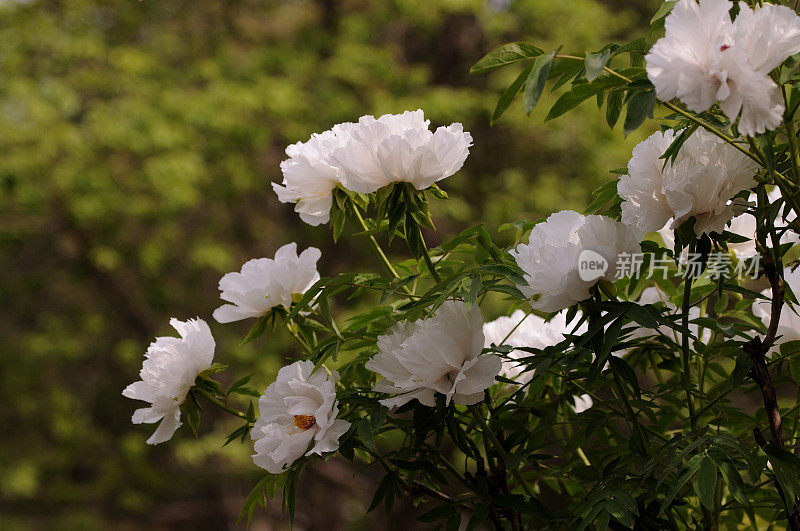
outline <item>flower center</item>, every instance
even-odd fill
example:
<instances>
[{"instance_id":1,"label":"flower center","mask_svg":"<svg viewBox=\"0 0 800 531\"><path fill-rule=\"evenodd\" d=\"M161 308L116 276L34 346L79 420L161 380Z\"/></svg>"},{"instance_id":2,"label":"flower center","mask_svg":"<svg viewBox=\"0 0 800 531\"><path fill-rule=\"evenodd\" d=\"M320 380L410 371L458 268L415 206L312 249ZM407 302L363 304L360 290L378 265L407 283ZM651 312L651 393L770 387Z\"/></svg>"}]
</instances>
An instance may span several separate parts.
<instances>
[{"instance_id":1,"label":"flower center","mask_svg":"<svg viewBox=\"0 0 800 531\"><path fill-rule=\"evenodd\" d=\"M305 431L309 429L316 424L316 420L314 416L306 415L294 415L294 423L298 429Z\"/></svg>"},{"instance_id":2,"label":"flower center","mask_svg":"<svg viewBox=\"0 0 800 531\"><path fill-rule=\"evenodd\" d=\"M730 48L730 45L725 44L720 47L720 51L723 52Z\"/></svg>"}]
</instances>

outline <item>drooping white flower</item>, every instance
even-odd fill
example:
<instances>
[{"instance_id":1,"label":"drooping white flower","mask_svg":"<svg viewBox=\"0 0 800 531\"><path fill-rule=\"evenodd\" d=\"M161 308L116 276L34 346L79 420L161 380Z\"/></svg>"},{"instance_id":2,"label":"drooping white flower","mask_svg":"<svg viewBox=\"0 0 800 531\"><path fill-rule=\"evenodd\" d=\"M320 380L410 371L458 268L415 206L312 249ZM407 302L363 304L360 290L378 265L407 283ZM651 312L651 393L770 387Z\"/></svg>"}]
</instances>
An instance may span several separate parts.
<instances>
[{"instance_id":1,"label":"drooping white flower","mask_svg":"<svg viewBox=\"0 0 800 531\"><path fill-rule=\"evenodd\" d=\"M737 214L744 210L744 204L732 200L738 193L755 185L756 166L752 160L715 136L699 129L685 141L673 163L666 163L661 157L674 139L674 131L656 132L635 147L628 165L628 174L621 177L618 186L618 192L622 200L622 221L635 226L644 233L662 229L669 220L673 220L671 228L675 228L692 216L696 219L694 230L697 235L713 232L722 233L727 222Z\"/></svg>"},{"instance_id":2,"label":"drooping white flower","mask_svg":"<svg viewBox=\"0 0 800 531\"><path fill-rule=\"evenodd\" d=\"M364 116L350 129L347 142L333 151L332 158L342 171L341 180L346 189L362 193L371 193L386 185L396 182L410 182L417 190L422 190L443 179L452 175L460 169L469 153L469 148L472 144L472 137L468 132L464 132L461 123L455 123L432 132L422 110L415 110L396 115L387 114L380 117Z\"/></svg>"},{"instance_id":3,"label":"drooping white flower","mask_svg":"<svg viewBox=\"0 0 800 531\"><path fill-rule=\"evenodd\" d=\"M147 349L140 375L141 380L131 384L121 393L126 397L151 403L150 407L142 408L135 411L132 418L133 424L161 422L151 437L147 440L147 444L156 444L169 440L181 424L180 419L180 407L199 374L211 366L215 348L215 341L206 322L201 319L190 319L186 322L171 318L170 325L176 329L181 337L158 337Z\"/></svg>"},{"instance_id":4,"label":"drooping white flower","mask_svg":"<svg viewBox=\"0 0 800 531\"><path fill-rule=\"evenodd\" d=\"M578 414L583 412L589 409L593 406L593 401L590 395L586 394L574 397L574 404L572 407L575 413Z\"/></svg>"},{"instance_id":5,"label":"drooping white flower","mask_svg":"<svg viewBox=\"0 0 800 531\"><path fill-rule=\"evenodd\" d=\"M329 222L332 203L332 192L340 182L340 168L329 158L334 149L345 144L349 138L349 131L355 124L343 123L335 126L331 129L322 133L312 135L308 142L300 142L286 147L286 154L290 157L281 163L283 178L282 184L272 183L273 189L282 203L296 203L295 209L303 221L313 226Z\"/></svg>"},{"instance_id":6,"label":"drooping white flower","mask_svg":"<svg viewBox=\"0 0 800 531\"><path fill-rule=\"evenodd\" d=\"M510 358L523 358L529 356L528 352L515 349L519 347L527 347L541 349L558 344L565 339L565 334L581 334L587 330L586 323L582 323L576 330L573 325L580 320L580 311L576 316L572 325L567 324L565 313L556 314L549 322L534 314L527 314L521 310L516 310L509 316L502 316L495 320L484 324L483 331L485 339L484 346L489 348L492 344L516 347L506 355ZM501 374L520 383L525 383L533 377L534 371L522 372L525 367L515 361L503 361Z\"/></svg>"},{"instance_id":7,"label":"drooping white flower","mask_svg":"<svg viewBox=\"0 0 800 531\"><path fill-rule=\"evenodd\" d=\"M524 272L528 284L518 287L527 296L541 295L538 300L531 302L532 308L547 312L557 311L570 306L589 297L591 288L600 279L614 281L622 264L617 259L622 255L640 253L640 235L630 227L604 216L592 215L584 216L568 209L551 215L546 221L535 226L531 231L528 244L522 244L510 252ZM586 260L587 255L594 260L605 263L606 269L599 271L594 275L587 275L585 270L579 271L580 262Z\"/></svg>"},{"instance_id":8,"label":"drooping white flower","mask_svg":"<svg viewBox=\"0 0 800 531\"><path fill-rule=\"evenodd\" d=\"M493 354L480 355L484 345L481 311L476 305L467 310L466 304L460 301L447 301L441 305L434 315L424 320L396 323L387 334L379 337L377 342L379 351L365 366L370 370L379 374L384 378L375 385L374 391L399 395L379 402L386 406L393 407L401 405L415 398L425 406L435 406L435 393L444 394L448 403L452 399L456 404L467 405L474 404L483 399L483 391L492 384L502 365L501 359Z\"/></svg>"},{"instance_id":9,"label":"drooping white flower","mask_svg":"<svg viewBox=\"0 0 800 531\"><path fill-rule=\"evenodd\" d=\"M666 36L658 40L646 57L648 77L655 86L658 97L665 101L678 97L691 111L702 112L708 110L717 100L727 116L733 121L741 114L738 127L742 134L749 136L777 127L781 122L784 107L777 86L768 74L790 56L800 51L800 18L789 7L767 4L754 11L743 2L739 2L739 14L733 23L729 12L733 4L727 0L680 0L665 20Z\"/></svg>"},{"instance_id":10,"label":"drooping white flower","mask_svg":"<svg viewBox=\"0 0 800 531\"><path fill-rule=\"evenodd\" d=\"M292 296L305 293L320 277L316 269L316 263L322 254L318 249L311 247L305 250L298 256L296 242L282 246L276 253L274 259L264 258L250 260L242 266L241 272L234 272L224 275L219 282L220 297L232 304L225 304L215 310L212 315L219 323L226 323L263 315L273 308L279 306L289 308L292 302Z\"/></svg>"},{"instance_id":11,"label":"drooping white flower","mask_svg":"<svg viewBox=\"0 0 800 531\"><path fill-rule=\"evenodd\" d=\"M798 308L792 309L786 304L784 304L781 311L777 332L778 337L775 342L776 345L789 341L800 340L800 317L796 312ZM765 326L769 326L771 315L771 307L772 289L767 289L761 292L768 300L758 300L754 303L752 308L755 315L761 319ZM787 268L784 272L784 280L795 296L800 297L800 268L793 270Z\"/></svg>"},{"instance_id":12,"label":"drooping white flower","mask_svg":"<svg viewBox=\"0 0 800 531\"><path fill-rule=\"evenodd\" d=\"M280 369L276 382L270 384L259 400L259 416L250 435L255 440L253 460L255 464L276 475L303 455L321 454L334 451L339 448L339 438L349 429L350 423L337 417L339 411L335 390L338 374L334 371L329 375L323 367L314 372L314 364L309 361L298 361Z\"/></svg>"}]
</instances>

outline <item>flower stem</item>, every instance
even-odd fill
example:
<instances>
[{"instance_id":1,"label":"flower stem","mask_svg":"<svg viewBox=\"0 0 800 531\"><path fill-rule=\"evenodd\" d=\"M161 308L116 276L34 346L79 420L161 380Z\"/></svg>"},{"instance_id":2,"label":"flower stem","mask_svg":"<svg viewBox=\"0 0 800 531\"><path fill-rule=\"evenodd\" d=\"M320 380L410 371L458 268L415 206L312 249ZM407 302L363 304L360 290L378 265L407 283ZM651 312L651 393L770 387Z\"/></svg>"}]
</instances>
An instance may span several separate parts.
<instances>
[{"instance_id":1,"label":"flower stem","mask_svg":"<svg viewBox=\"0 0 800 531\"><path fill-rule=\"evenodd\" d=\"M789 116L789 119L785 122L786 130L786 134L790 149L792 165L793 166L795 182L800 181L800 152L798 149L797 140L792 120L794 116ZM786 93L785 85L781 85L781 89L786 108L788 108L788 103Z\"/></svg>"},{"instance_id":2,"label":"flower stem","mask_svg":"<svg viewBox=\"0 0 800 531\"><path fill-rule=\"evenodd\" d=\"M625 76L606 66L604 66L603 70L629 83L633 82L633 80ZM565 54L557 54L554 58L574 60L585 61L585 57L576 56Z\"/></svg>"},{"instance_id":3,"label":"flower stem","mask_svg":"<svg viewBox=\"0 0 800 531\"><path fill-rule=\"evenodd\" d=\"M577 447L576 451L579 456L584 464L588 467L591 467L591 463L581 447Z\"/></svg>"},{"instance_id":4,"label":"flower stem","mask_svg":"<svg viewBox=\"0 0 800 531\"><path fill-rule=\"evenodd\" d=\"M689 311L691 304L691 293L692 279L688 269L684 279L684 285L682 305L682 319L681 324L684 330L682 332L682 359L683 371L682 380L686 395L687 405L690 417L690 425L693 432L697 427L697 421L691 389L691 376L689 334L687 333L689 317ZM689 249L690 254L694 252L695 245L692 243Z\"/></svg>"},{"instance_id":5,"label":"flower stem","mask_svg":"<svg viewBox=\"0 0 800 531\"><path fill-rule=\"evenodd\" d=\"M512 474L528 496L534 496L533 491L527 483L524 478L516 467L509 467L510 457L503 447L499 440L487 424L479 408L474 405L468 406L470 412L481 426L482 432L485 436L489 438L497 452L500 456L507 468L510 468Z\"/></svg>"},{"instance_id":6,"label":"flower stem","mask_svg":"<svg viewBox=\"0 0 800 531\"><path fill-rule=\"evenodd\" d=\"M422 251L423 257L430 272L435 282L438 283L441 281L441 278L437 272L435 266L432 261L420 227L416 227L419 232L420 241L422 244Z\"/></svg>"},{"instance_id":7,"label":"flower stem","mask_svg":"<svg viewBox=\"0 0 800 531\"><path fill-rule=\"evenodd\" d=\"M391 263L373 235L369 233L368 237L373 248L379 258L386 268L395 279L399 279L401 278ZM354 202L350 201L351 208L357 220L364 231L370 231L357 207Z\"/></svg>"},{"instance_id":8,"label":"flower stem","mask_svg":"<svg viewBox=\"0 0 800 531\"><path fill-rule=\"evenodd\" d=\"M203 396L215 405L221 409L229 413L245 420L248 420L246 414L243 413L229 406L214 396L206 390L201 388L197 388L194 390Z\"/></svg>"},{"instance_id":9,"label":"flower stem","mask_svg":"<svg viewBox=\"0 0 800 531\"><path fill-rule=\"evenodd\" d=\"M616 372L612 368L612 373L617 391L623 403L625 410L633 428L636 432L642 445L644 452L647 453L646 442L643 430L625 392L620 378Z\"/></svg>"},{"instance_id":10,"label":"flower stem","mask_svg":"<svg viewBox=\"0 0 800 531\"><path fill-rule=\"evenodd\" d=\"M295 324L291 321L286 321L286 327L290 334L304 349L309 354L312 350L306 341L300 336L298 332L295 328Z\"/></svg>"}]
</instances>

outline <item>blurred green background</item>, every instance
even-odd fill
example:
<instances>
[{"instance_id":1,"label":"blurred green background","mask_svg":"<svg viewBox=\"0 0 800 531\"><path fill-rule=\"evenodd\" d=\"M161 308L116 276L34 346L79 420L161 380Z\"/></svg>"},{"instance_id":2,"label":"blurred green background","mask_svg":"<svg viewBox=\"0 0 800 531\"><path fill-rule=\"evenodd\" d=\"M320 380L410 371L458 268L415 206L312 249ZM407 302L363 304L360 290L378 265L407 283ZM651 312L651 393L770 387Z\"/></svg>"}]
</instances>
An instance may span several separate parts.
<instances>
[{"instance_id":1,"label":"blurred green background","mask_svg":"<svg viewBox=\"0 0 800 531\"><path fill-rule=\"evenodd\" d=\"M521 68L509 67L490 76L469 77L468 67L496 45L527 39L546 48L580 52L645 34L659 0L301 0L287 1L223 0L4 1L0 5L0 427L0 529L231 529L243 501L260 474L249 458L252 445L219 447L232 423L212 410L205 415L198 440L184 427L171 442L150 448L144 442L155 426L131 426L130 415L141 404L121 397L121 390L137 377L144 350L155 335L171 334L167 318L209 317L218 304L218 277L293 240L323 249L320 270L326 276L347 270L380 271L359 240L346 237L333 246L328 227L308 227L271 192L286 145L358 116L423 108L435 126L459 121L471 132L476 143L462 171L442 183L452 199L435 205L436 241L481 221L493 232L504 222L585 206L592 190L612 177L607 171L624 165L643 131L624 139L620 126L611 132L591 100L575 112L544 125L550 96L527 118L519 102L491 129L487 120L498 97ZM397 505L390 520L380 510L364 515L381 471L354 467L335 459L303 473L298 498L296 529L407 529L415 527L414 511ZM232 367L219 378L226 382L257 369L256 386L262 390L294 350L284 333L273 334L245 347L238 344L250 324L212 325L218 344L216 360ZM252 529L289 529L277 503L257 514Z\"/></svg>"}]
</instances>

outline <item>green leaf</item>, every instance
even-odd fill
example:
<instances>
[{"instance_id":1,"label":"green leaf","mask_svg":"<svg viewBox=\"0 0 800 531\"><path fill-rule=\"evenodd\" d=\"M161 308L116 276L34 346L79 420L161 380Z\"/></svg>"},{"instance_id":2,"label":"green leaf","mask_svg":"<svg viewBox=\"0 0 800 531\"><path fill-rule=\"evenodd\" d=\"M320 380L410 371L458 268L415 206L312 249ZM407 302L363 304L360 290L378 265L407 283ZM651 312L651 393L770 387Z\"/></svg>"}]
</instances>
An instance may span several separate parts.
<instances>
[{"instance_id":1,"label":"green leaf","mask_svg":"<svg viewBox=\"0 0 800 531\"><path fill-rule=\"evenodd\" d=\"M601 75L608 61L611 52L607 50L601 53L587 53L585 57L585 65L586 77L589 82L593 81Z\"/></svg>"},{"instance_id":2,"label":"green leaf","mask_svg":"<svg viewBox=\"0 0 800 531\"><path fill-rule=\"evenodd\" d=\"M663 3L655 14L650 21L650 24L653 25L667 17L677 3L677 0L668 0Z\"/></svg>"},{"instance_id":3,"label":"green leaf","mask_svg":"<svg viewBox=\"0 0 800 531\"><path fill-rule=\"evenodd\" d=\"M704 457L700 455L694 455L688 462L674 480L665 498L662 502L661 507L662 512L669 507L675 497L680 490L694 475L698 470Z\"/></svg>"},{"instance_id":4,"label":"green leaf","mask_svg":"<svg viewBox=\"0 0 800 531\"><path fill-rule=\"evenodd\" d=\"M618 179L615 179L604 184L599 188L593 192L593 199L589 206L584 210L583 214L595 214L604 210L606 206L614 200L619 197L617 191L618 183Z\"/></svg>"},{"instance_id":5,"label":"green leaf","mask_svg":"<svg viewBox=\"0 0 800 531\"><path fill-rule=\"evenodd\" d=\"M717 469L714 461L707 456L702 459L698 472L693 481L693 488L703 506L709 509L713 508L717 477Z\"/></svg>"},{"instance_id":6,"label":"green leaf","mask_svg":"<svg viewBox=\"0 0 800 531\"><path fill-rule=\"evenodd\" d=\"M357 425L357 432L361 441L370 449L375 449L371 428L371 424L368 418L365 417L360 420Z\"/></svg>"},{"instance_id":7,"label":"green leaf","mask_svg":"<svg viewBox=\"0 0 800 531\"><path fill-rule=\"evenodd\" d=\"M764 155L766 167L770 176L773 175L775 168L775 158L774 147L769 134L761 134L756 136L754 140Z\"/></svg>"},{"instance_id":8,"label":"green leaf","mask_svg":"<svg viewBox=\"0 0 800 531\"><path fill-rule=\"evenodd\" d=\"M204 378L223 371L227 369L227 365L219 363L213 363L212 365L198 374L198 378Z\"/></svg>"},{"instance_id":9,"label":"green leaf","mask_svg":"<svg viewBox=\"0 0 800 531\"><path fill-rule=\"evenodd\" d=\"M519 92L534 66L531 64L525 68L506 90L500 98L494 110L490 119L490 125L492 125L498 120L513 101Z\"/></svg>"},{"instance_id":10,"label":"green leaf","mask_svg":"<svg viewBox=\"0 0 800 531\"><path fill-rule=\"evenodd\" d=\"M267 329L269 325L270 319L270 313L260 316L241 343L243 345L251 342L261 336Z\"/></svg>"},{"instance_id":11,"label":"green leaf","mask_svg":"<svg viewBox=\"0 0 800 531\"><path fill-rule=\"evenodd\" d=\"M417 518L418 521L429 523L448 518L456 514L455 508L451 505L443 504L445 505L440 505L424 513Z\"/></svg>"},{"instance_id":12,"label":"green leaf","mask_svg":"<svg viewBox=\"0 0 800 531\"><path fill-rule=\"evenodd\" d=\"M618 121L622 109L624 96L623 91L612 91L608 94L606 106L606 122L612 130Z\"/></svg>"},{"instance_id":13,"label":"green leaf","mask_svg":"<svg viewBox=\"0 0 800 531\"><path fill-rule=\"evenodd\" d=\"M650 90L636 93L628 102L627 111L623 127L624 134L627 135L637 129L648 118L652 118L656 100L656 96L654 90Z\"/></svg>"},{"instance_id":14,"label":"green leaf","mask_svg":"<svg viewBox=\"0 0 800 531\"><path fill-rule=\"evenodd\" d=\"M489 506L488 502L483 502L475 506L473 513L468 522L466 529L466 531L471 531L473 530L485 521L488 516L489 512Z\"/></svg>"},{"instance_id":15,"label":"green leaf","mask_svg":"<svg viewBox=\"0 0 800 531\"><path fill-rule=\"evenodd\" d=\"M632 390L638 399L641 399L641 391L635 371L630 366L623 358L617 357L611 357L609 361L611 368Z\"/></svg>"},{"instance_id":16,"label":"green leaf","mask_svg":"<svg viewBox=\"0 0 800 531\"><path fill-rule=\"evenodd\" d=\"M590 83L582 83L575 86L568 92L564 94L558 99L550 110L545 121L549 121L560 116L578 105L587 99L609 88L621 85L623 81L615 77L601 77Z\"/></svg>"},{"instance_id":17,"label":"green leaf","mask_svg":"<svg viewBox=\"0 0 800 531\"><path fill-rule=\"evenodd\" d=\"M740 474L732 460L720 449L713 447L708 449L708 455L715 463L733 497L740 503L747 505L750 503L745 491L745 486Z\"/></svg>"},{"instance_id":18,"label":"green leaf","mask_svg":"<svg viewBox=\"0 0 800 531\"><path fill-rule=\"evenodd\" d=\"M225 392L226 397L227 396L239 389L247 385L254 376L252 372L251 374L245 376L237 380L229 386Z\"/></svg>"},{"instance_id":19,"label":"green leaf","mask_svg":"<svg viewBox=\"0 0 800 531\"><path fill-rule=\"evenodd\" d=\"M488 53L471 67L470 74L482 74L507 65L512 63L539 56L544 53L542 49L532 44L525 42L517 42L504 45Z\"/></svg>"},{"instance_id":20,"label":"green leaf","mask_svg":"<svg viewBox=\"0 0 800 531\"><path fill-rule=\"evenodd\" d=\"M785 62L783 67L780 73L779 84L784 84L788 82L794 75L797 71L800 66L800 53L794 55L789 57Z\"/></svg>"},{"instance_id":21,"label":"green leaf","mask_svg":"<svg viewBox=\"0 0 800 531\"><path fill-rule=\"evenodd\" d=\"M269 486L275 482L277 476L270 474L263 478L256 484L247 497L240 513L237 518L236 523L238 524L246 520L248 527L256 509L259 505L265 506L266 502L264 498Z\"/></svg>"},{"instance_id":22,"label":"green leaf","mask_svg":"<svg viewBox=\"0 0 800 531\"><path fill-rule=\"evenodd\" d=\"M772 443L768 443L762 448L768 457L777 481L781 486L787 499L792 500L800 496L800 457L787 450Z\"/></svg>"},{"instance_id":23,"label":"green leaf","mask_svg":"<svg viewBox=\"0 0 800 531\"><path fill-rule=\"evenodd\" d=\"M524 111L529 115L536 105L545 86L549 71L555 52L545 55L540 55L533 63L532 68L527 78L524 99Z\"/></svg>"},{"instance_id":24,"label":"green leaf","mask_svg":"<svg viewBox=\"0 0 800 531\"><path fill-rule=\"evenodd\" d=\"M368 513L374 510L386 496L389 490L393 488L393 484L396 478L395 473L387 473L380 482L367 511Z\"/></svg>"},{"instance_id":25,"label":"green leaf","mask_svg":"<svg viewBox=\"0 0 800 531\"><path fill-rule=\"evenodd\" d=\"M346 218L345 211L337 209L332 209L330 217L330 222L332 229L332 233L333 241L336 242L340 236L343 230Z\"/></svg>"}]
</instances>

